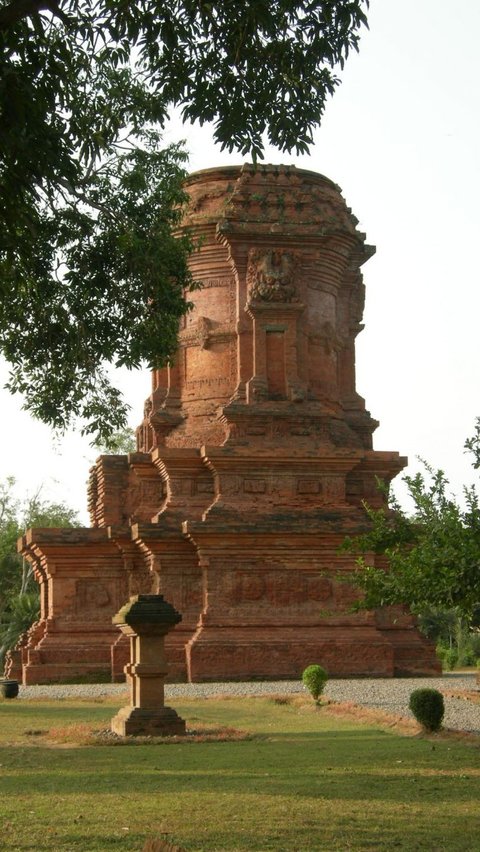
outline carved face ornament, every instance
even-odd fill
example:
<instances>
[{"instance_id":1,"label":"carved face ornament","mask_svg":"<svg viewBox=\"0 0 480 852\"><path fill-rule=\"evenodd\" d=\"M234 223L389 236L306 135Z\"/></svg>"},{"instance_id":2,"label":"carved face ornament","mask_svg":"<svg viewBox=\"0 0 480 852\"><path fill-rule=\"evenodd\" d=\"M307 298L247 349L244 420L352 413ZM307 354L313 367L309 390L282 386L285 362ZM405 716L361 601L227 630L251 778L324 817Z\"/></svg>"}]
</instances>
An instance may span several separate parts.
<instances>
[{"instance_id":1,"label":"carved face ornament","mask_svg":"<svg viewBox=\"0 0 480 852\"><path fill-rule=\"evenodd\" d=\"M249 301L266 301L289 302L297 300L294 282L294 273L295 259L293 253L282 250L273 250L267 251L251 250L249 254L248 276L249 294Z\"/></svg>"}]
</instances>

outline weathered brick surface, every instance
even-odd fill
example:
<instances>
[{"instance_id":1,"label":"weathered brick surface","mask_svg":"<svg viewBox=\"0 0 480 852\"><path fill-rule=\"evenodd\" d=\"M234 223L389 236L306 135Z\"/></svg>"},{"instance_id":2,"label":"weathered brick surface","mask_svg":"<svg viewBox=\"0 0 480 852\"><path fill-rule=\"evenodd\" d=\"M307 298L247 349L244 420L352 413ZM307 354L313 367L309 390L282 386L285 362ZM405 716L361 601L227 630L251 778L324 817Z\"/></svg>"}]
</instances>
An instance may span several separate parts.
<instances>
[{"instance_id":1,"label":"weathered brick surface","mask_svg":"<svg viewBox=\"0 0 480 852\"><path fill-rule=\"evenodd\" d=\"M128 592L126 576L118 550L108 537L108 533L105 529L31 529L18 543L24 556L33 563L35 574L41 589L41 620L30 632L22 652L23 683L45 683L74 678L80 675L108 676L110 669L110 645L116 638L116 632L111 623L111 618L125 599Z\"/></svg>"},{"instance_id":2,"label":"weathered brick surface","mask_svg":"<svg viewBox=\"0 0 480 852\"><path fill-rule=\"evenodd\" d=\"M410 615L390 612L350 614L355 591L348 582L355 560L337 550L344 537L366 528L362 500L379 507L383 499L375 485L377 476L389 482L407 463L397 453L372 450L372 434L377 425L355 387L355 338L362 329L364 294L361 266L373 254L336 185L322 175L286 166L247 166L204 170L186 180L191 203L184 222L202 242L191 258L192 274L204 286L188 296L195 306L180 325L178 353L170 366L152 372L152 387L137 434L138 452L124 457L101 456L91 473L90 506L93 529L63 539L51 532L31 535L23 550L32 561L43 590L42 623L46 635L23 650L25 678L60 665L57 648L65 648L64 665L77 665L73 647L103 647L97 630L102 625L117 679L128 651L121 639L112 640L110 620L119 596L158 591L183 614L183 621L165 640L173 678L199 680L297 677L308 663L322 663L332 675L380 675L433 673L440 670L432 646L420 636ZM89 665L104 665L92 650ZM69 623L69 639L55 639Z\"/></svg>"}]
</instances>

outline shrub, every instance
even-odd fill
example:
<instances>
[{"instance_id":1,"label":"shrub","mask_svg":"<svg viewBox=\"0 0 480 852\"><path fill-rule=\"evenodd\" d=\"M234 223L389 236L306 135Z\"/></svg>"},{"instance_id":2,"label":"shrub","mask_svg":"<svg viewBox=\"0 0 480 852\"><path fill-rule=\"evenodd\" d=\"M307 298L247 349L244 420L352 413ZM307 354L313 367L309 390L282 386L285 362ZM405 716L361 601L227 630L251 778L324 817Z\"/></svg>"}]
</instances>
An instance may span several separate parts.
<instances>
[{"instance_id":1,"label":"shrub","mask_svg":"<svg viewBox=\"0 0 480 852\"><path fill-rule=\"evenodd\" d=\"M480 657L480 632L477 631L470 634L470 646L474 653L475 657Z\"/></svg>"},{"instance_id":2,"label":"shrub","mask_svg":"<svg viewBox=\"0 0 480 852\"><path fill-rule=\"evenodd\" d=\"M409 707L416 719L423 727L426 731L431 732L438 731L441 727L445 711L443 696L439 691L431 688L421 688L413 691L410 696Z\"/></svg>"},{"instance_id":3,"label":"shrub","mask_svg":"<svg viewBox=\"0 0 480 852\"><path fill-rule=\"evenodd\" d=\"M458 659L457 665L462 666L474 666L476 661L476 656L472 648L466 647L459 656Z\"/></svg>"},{"instance_id":4,"label":"shrub","mask_svg":"<svg viewBox=\"0 0 480 852\"><path fill-rule=\"evenodd\" d=\"M444 665L446 670L452 670L457 666L458 662L458 654L456 649L452 648L447 650L444 655L443 660Z\"/></svg>"},{"instance_id":5,"label":"shrub","mask_svg":"<svg viewBox=\"0 0 480 852\"><path fill-rule=\"evenodd\" d=\"M303 672L302 677L302 681L306 688L308 689L315 701L317 701L322 693L328 679L328 675L325 669L319 665L309 665Z\"/></svg>"},{"instance_id":6,"label":"shrub","mask_svg":"<svg viewBox=\"0 0 480 852\"><path fill-rule=\"evenodd\" d=\"M436 648L436 653L441 662L443 670L450 670L454 668L458 663L458 653L456 648L451 648L439 643Z\"/></svg>"}]
</instances>

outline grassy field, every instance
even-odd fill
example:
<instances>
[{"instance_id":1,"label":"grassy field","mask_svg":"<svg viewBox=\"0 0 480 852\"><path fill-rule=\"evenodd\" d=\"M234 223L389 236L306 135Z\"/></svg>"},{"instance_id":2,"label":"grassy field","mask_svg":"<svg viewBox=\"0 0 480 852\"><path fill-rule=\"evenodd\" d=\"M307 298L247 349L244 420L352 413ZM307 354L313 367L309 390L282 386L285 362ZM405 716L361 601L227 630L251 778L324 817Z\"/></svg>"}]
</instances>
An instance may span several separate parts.
<instances>
[{"instance_id":1,"label":"grassy field","mask_svg":"<svg viewBox=\"0 0 480 852\"><path fill-rule=\"evenodd\" d=\"M248 732L248 738L236 740L228 731L226 741L201 741L128 745L98 744L93 731L106 729L119 704L109 700L93 702L3 700L0 704L0 850L65 851L141 850L147 837L159 836L188 850L272 850L282 852L317 850L480 850L480 741L417 736L411 722L402 732L381 725L367 711L362 722L354 709L341 716L335 706L317 709L304 697L278 701L271 698L199 700L174 704L191 728L220 727Z\"/></svg>"}]
</instances>

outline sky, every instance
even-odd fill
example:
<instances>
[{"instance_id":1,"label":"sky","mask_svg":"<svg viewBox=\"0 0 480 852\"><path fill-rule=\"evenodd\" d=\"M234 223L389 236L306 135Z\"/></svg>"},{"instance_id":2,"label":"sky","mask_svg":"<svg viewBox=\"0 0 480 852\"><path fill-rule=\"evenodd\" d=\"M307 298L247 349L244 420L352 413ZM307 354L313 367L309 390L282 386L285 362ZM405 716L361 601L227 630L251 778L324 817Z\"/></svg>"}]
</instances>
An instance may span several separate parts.
<instances>
[{"instance_id":1,"label":"sky","mask_svg":"<svg viewBox=\"0 0 480 852\"><path fill-rule=\"evenodd\" d=\"M476 480L463 445L480 413L478 370L480 361L480 296L477 248L480 226L480 53L477 42L480 29L480 0L371 0L368 31L364 30L358 54L351 54L341 75L342 84L329 102L309 156L296 157L267 148L265 162L291 164L321 172L339 184L369 242L377 246L377 253L363 268L366 290L365 329L357 339L357 389L380 426L374 434L374 449L395 450L409 457L408 475L420 470L419 457L446 471L453 493L461 495L462 485ZM40 485L48 499L62 499L78 511L87 524L85 483L96 453L77 432L56 440L50 429L23 412L21 398L0 390L0 480L11 474L16 478L18 496L36 491ZM184 126L174 119L164 135L167 142L185 138L190 155L189 170L243 162L241 155L228 155L213 144L211 128ZM151 390L148 372L119 375L119 383L132 407L130 421L133 428L141 421L144 400ZM0 362L0 386L7 379L8 367ZM396 491L406 506L405 487L400 481Z\"/></svg>"}]
</instances>

